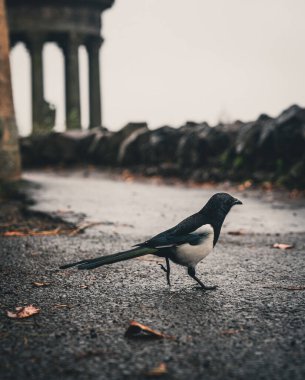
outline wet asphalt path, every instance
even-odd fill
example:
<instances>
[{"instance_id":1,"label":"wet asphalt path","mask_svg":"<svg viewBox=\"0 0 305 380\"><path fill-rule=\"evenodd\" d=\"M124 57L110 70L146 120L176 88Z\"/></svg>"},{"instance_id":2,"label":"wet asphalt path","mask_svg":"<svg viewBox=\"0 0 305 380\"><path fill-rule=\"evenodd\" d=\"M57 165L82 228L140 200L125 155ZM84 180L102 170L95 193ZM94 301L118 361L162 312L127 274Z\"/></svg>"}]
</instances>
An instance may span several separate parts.
<instances>
[{"instance_id":1,"label":"wet asphalt path","mask_svg":"<svg viewBox=\"0 0 305 380\"><path fill-rule=\"evenodd\" d=\"M34 193L37 201L35 208L46 211L55 211L71 220L84 219L103 223L76 237L60 236L44 237L0 238L1 258L0 379L147 379L145 373L163 361L167 367L167 374L160 378L172 379L305 379L305 290L301 290L305 285L305 207L299 202L272 199L271 195L259 197L255 194L235 194L245 203L243 207L233 209L225 224L222 236L214 252L198 266L198 275L208 284L219 285L216 291L204 292L196 288L184 269L173 265L172 288L167 287L164 273L160 269L154 257L145 257L88 272L57 270L59 265L68 261L91 257L124 249L173 224L200 208L214 191L118 182L103 178L84 178L77 174L69 178L29 172L26 177L43 185ZM149 340L131 340L124 337L128 322L133 319L175 337L175 339ZM31 303L41 308L41 314L20 322L6 317L5 311ZM284 251L271 248L273 243L293 243L295 248ZM34 288L32 281L44 281L50 283L49 287ZM241 230L244 234L235 236L228 233Z\"/></svg>"}]
</instances>

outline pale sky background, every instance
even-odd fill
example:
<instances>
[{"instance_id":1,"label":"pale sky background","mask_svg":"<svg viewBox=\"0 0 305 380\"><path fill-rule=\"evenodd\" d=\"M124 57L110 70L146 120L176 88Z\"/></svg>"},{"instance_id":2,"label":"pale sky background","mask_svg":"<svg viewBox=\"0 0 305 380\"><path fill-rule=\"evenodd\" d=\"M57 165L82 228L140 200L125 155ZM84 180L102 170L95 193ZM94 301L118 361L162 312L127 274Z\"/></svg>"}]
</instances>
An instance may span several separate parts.
<instances>
[{"instance_id":1,"label":"pale sky background","mask_svg":"<svg viewBox=\"0 0 305 380\"><path fill-rule=\"evenodd\" d=\"M103 14L103 35L105 39L101 55L103 124L111 130L119 129L129 121L147 121L151 129L166 124L174 126L182 125L186 120L207 121L213 125L219 121L248 120L254 119L263 112L274 116L295 102L305 107L305 0L116 0L114 7ZM22 134L29 134L31 122L30 100L29 58L23 46L17 45L11 54L14 94L19 129ZM59 48L49 43L44 50L45 98L57 106L57 129L62 130L64 126L63 75L63 58ZM87 57L82 47L81 52L82 123L85 128L88 124Z\"/></svg>"}]
</instances>

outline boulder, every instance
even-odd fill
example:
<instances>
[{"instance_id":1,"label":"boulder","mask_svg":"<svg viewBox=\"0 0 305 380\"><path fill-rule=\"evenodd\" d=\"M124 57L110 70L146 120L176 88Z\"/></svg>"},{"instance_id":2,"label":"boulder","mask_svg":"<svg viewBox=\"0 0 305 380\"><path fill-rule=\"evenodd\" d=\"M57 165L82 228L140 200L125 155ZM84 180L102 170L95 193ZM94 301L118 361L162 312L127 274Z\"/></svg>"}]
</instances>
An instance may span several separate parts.
<instances>
[{"instance_id":1,"label":"boulder","mask_svg":"<svg viewBox=\"0 0 305 380\"><path fill-rule=\"evenodd\" d=\"M96 131L93 138L88 150L88 156L90 161L95 164L102 165L107 165L109 161L109 156L111 156L111 154L109 154L109 140L113 134L114 133L107 130L99 130L101 131Z\"/></svg>"},{"instance_id":2,"label":"boulder","mask_svg":"<svg viewBox=\"0 0 305 380\"><path fill-rule=\"evenodd\" d=\"M235 154L234 165L236 170L240 169L247 170L251 173L254 170L264 168L274 170L274 165L276 158L274 139L274 130L275 128L274 119L266 115L261 115L256 121L243 124L240 129L235 142Z\"/></svg>"},{"instance_id":3,"label":"boulder","mask_svg":"<svg viewBox=\"0 0 305 380\"><path fill-rule=\"evenodd\" d=\"M62 133L52 132L51 133L35 135L20 139L20 147L24 166L31 166L33 167L56 164L72 164L84 162L88 161L88 150L94 138L94 133L90 132L76 131L70 131Z\"/></svg>"},{"instance_id":4,"label":"boulder","mask_svg":"<svg viewBox=\"0 0 305 380\"><path fill-rule=\"evenodd\" d=\"M125 141L119 155L119 160L122 165L146 165L150 166L158 165L162 163L176 162L176 152L180 135L179 130L168 126L164 126L155 130L142 129L131 135L129 139Z\"/></svg>"},{"instance_id":5,"label":"boulder","mask_svg":"<svg viewBox=\"0 0 305 380\"><path fill-rule=\"evenodd\" d=\"M180 128L180 132L183 132L179 144L177 154L177 159L180 166L184 168L195 168L212 164L213 163L218 162L218 158L223 152L229 148L233 138L233 131L228 132L228 126L219 125L215 127L211 127L206 123L195 125L191 130L184 127Z\"/></svg>"},{"instance_id":6,"label":"boulder","mask_svg":"<svg viewBox=\"0 0 305 380\"><path fill-rule=\"evenodd\" d=\"M279 158L281 158L287 164L294 164L300 161L304 157L305 151L305 109L301 108L297 105L293 105L279 115L279 117L275 119L275 137L274 135L275 147Z\"/></svg>"},{"instance_id":7,"label":"boulder","mask_svg":"<svg viewBox=\"0 0 305 380\"><path fill-rule=\"evenodd\" d=\"M149 139L149 133L147 126L145 126L136 130L132 133L121 143L118 154L118 161L119 165L124 166L136 166L141 164L140 150L139 147L143 141Z\"/></svg>"},{"instance_id":8,"label":"boulder","mask_svg":"<svg viewBox=\"0 0 305 380\"><path fill-rule=\"evenodd\" d=\"M138 130L144 129L148 130L147 123L136 123L128 123L127 125L117 132L113 132L101 133L96 136L95 140L90 149L90 153L93 160L96 164L103 165L110 165L115 166L119 164L119 154L121 147L122 143L131 135Z\"/></svg>"},{"instance_id":9,"label":"boulder","mask_svg":"<svg viewBox=\"0 0 305 380\"><path fill-rule=\"evenodd\" d=\"M193 168L206 163L207 153L205 145L205 138L208 134L211 127L206 123L202 123L204 124L188 125L182 126L179 131L181 135L177 149L177 162L181 168Z\"/></svg>"},{"instance_id":10,"label":"boulder","mask_svg":"<svg viewBox=\"0 0 305 380\"><path fill-rule=\"evenodd\" d=\"M266 171L272 171L277 175L281 175L291 167L291 165L303 160L305 149L305 110L297 106L292 106L286 110L276 118L274 119L266 115L262 115L254 122L247 123L242 126L236 140L235 147L236 159L237 166L242 167L250 172L253 170Z\"/></svg>"},{"instance_id":11,"label":"boulder","mask_svg":"<svg viewBox=\"0 0 305 380\"><path fill-rule=\"evenodd\" d=\"M176 129L168 126L164 126L155 130L150 133L149 138L146 145L145 144L140 148L143 156L145 155L145 162L149 164L156 165L166 163L175 163L177 155L176 155L178 143L181 136L180 132Z\"/></svg>"}]
</instances>

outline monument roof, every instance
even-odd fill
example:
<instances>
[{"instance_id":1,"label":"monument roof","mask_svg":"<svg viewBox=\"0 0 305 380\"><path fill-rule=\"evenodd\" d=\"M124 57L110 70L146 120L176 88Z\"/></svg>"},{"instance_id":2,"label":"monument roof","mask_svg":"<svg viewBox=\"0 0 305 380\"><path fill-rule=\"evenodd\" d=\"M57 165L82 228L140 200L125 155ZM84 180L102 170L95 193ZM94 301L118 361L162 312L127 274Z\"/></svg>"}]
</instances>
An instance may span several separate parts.
<instances>
[{"instance_id":1,"label":"monument roof","mask_svg":"<svg viewBox=\"0 0 305 380\"><path fill-rule=\"evenodd\" d=\"M8 7L21 6L29 5L30 6L36 6L34 5L40 6L47 5L45 6L55 5L57 4L61 6L78 6L93 7L101 10L102 11L112 6L114 2L114 0L27 0L25 4L25 0L7 0L6 2Z\"/></svg>"}]
</instances>

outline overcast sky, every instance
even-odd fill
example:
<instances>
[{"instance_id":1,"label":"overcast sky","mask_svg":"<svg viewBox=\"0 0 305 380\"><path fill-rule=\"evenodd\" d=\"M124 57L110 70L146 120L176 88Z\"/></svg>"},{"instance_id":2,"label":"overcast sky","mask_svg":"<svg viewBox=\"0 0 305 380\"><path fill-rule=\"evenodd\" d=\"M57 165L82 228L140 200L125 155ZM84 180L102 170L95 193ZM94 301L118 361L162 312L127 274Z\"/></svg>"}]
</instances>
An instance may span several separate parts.
<instances>
[{"instance_id":1,"label":"overcast sky","mask_svg":"<svg viewBox=\"0 0 305 380\"><path fill-rule=\"evenodd\" d=\"M103 35L105 39L101 55L103 124L110 129L118 129L129 121L147 121L152 129L165 124L179 126L187 120L204 121L214 124L219 121L246 120L254 119L263 112L275 115L293 103L305 106L305 21L305 0L116 0L114 7L103 14ZM18 124L23 134L29 132L31 124L29 86L29 58L22 46L17 46L12 53L13 82ZM63 92L63 58L58 48L48 43L44 50L46 98L57 106L57 127L62 130L64 123ZM88 125L88 96L86 76L86 53L81 48L82 120L84 126Z\"/></svg>"}]
</instances>

